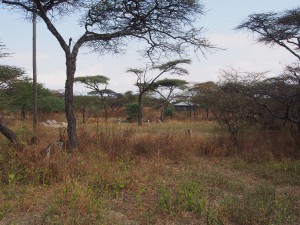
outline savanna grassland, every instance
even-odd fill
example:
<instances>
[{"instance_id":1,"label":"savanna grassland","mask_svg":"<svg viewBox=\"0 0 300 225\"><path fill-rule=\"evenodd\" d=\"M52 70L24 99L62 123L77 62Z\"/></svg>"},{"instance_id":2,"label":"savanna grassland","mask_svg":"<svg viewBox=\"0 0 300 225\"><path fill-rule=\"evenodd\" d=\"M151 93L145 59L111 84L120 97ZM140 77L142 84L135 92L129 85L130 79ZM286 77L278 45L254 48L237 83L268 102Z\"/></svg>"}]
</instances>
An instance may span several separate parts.
<instances>
[{"instance_id":1,"label":"savanna grassland","mask_svg":"<svg viewBox=\"0 0 300 225\"><path fill-rule=\"evenodd\" d=\"M111 122L107 124L91 120L86 124L80 124L78 128L79 150L75 153L70 153L64 146L62 150L53 144L59 137L59 129L38 127L38 142L30 145L30 138L32 137L30 121L15 121L8 124L18 134L19 146L12 146L2 135L0 142L0 224L151 224L207 224L211 225L226 224L279 224L300 224L300 161L288 154L290 143L279 134L269 133L252 133L251 138L240 138L240 143L232 144L230 140L220 129L214 121L201 120L179 121L169 121L159 124L145 124L141 128L135 124ZM43 157L40 152L50 143L52 147L49 160Z\"/></svg>"}]
</instances>

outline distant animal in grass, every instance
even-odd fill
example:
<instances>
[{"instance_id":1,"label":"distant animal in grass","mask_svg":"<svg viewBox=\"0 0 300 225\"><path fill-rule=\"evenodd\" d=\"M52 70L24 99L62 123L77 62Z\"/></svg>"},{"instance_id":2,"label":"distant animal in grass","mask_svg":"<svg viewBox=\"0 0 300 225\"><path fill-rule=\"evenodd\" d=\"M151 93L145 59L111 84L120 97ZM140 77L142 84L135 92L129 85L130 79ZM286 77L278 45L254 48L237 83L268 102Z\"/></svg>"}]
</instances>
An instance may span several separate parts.
<instances>
[{"instance_id":1,"label":"distant animal in grass","mask_svg":"<svg viewBox=\"0 0 300 225\"><path fill-rule=\"evenodd\" d=\"M185 133L186 133L187 136L191 137L192 135L192 130L191 129L187 129Z\"/></svg>"},{"instance_id":2,"label":"distant animal in grass","mask_svg":"<svg viewBox=\"0 0 300 225\"><path fill-rule=\"evenodd\" d=\"M47 147L41 150L41 154L44 159L48 160L50 158L51 150L51 145L50 143Z\"/></svg>"}]
</instances>

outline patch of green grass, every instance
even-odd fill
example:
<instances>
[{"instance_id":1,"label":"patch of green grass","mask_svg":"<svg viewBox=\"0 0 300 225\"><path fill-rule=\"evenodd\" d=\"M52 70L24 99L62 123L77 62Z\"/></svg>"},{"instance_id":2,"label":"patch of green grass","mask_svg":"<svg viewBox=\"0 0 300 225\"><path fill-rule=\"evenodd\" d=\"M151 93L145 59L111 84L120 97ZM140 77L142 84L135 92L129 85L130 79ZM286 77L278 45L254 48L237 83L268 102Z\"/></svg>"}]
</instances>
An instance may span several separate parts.
<instances>
[{"instance_id":1,"label":"patch of green grass","mask_svg":"<svg viewBox=\"0 0 300 225\"><path fill-rule=\"evenodd\" d=\"M159 195L159 208L163 211L169 213L167 214L171 214L175 213L174 202L174 200L172 194L172 190L165 186L161 187L160 187L158 191Z\"/></svg>"},{"instance_id":2,"label":"patch of green grass","mask_svg":"<svg viewBox=\"0 0 300 225\"><path fill-rule=\"evenodd\" d=\"M197 214L201 214L206 206L207 200L203 193L202 188L197 184L193 182L191 182L180 187L176 194L175 204L182 210L187 210L185 211L193 212Z\"/></svg>"},{"instance_id":3,"label":"patch of green grass","mask_svg":"<svg viewBox=\"0 0 300 225\"><path fill-rule=\"evenodd\" d=\"M263 163L247 163L241 160L234 161L232 164L229 164L230 167L237 170L247 171L247 173L251 173L260 178L264 179L269 180L275 185L289 184L292 185L300 185L300 160L282 159L284 160L275 160Z\"/></svg>"},{"instance_id":4,"label":"patch of green grass","mask_svg":"<svg viewBox=\"0 0 300 225\"><path fill-rule=\"evenodd\" d=\"M225 197L221 200L221 212L223 219L231 221L234 224L262 224L260 225L269 224L293 224L295 218L297 214L291 205L294 204L290 201L293 199L287 198L283 199L282 196L279 199L276 195L274 186L266 184L261 184L251 189L252 188L247 189L242 195L238 195L232 194Z\"/></svg>"},{"instance_id":5,"label":"patch of green grass","mask_svg":"<svg viewBox=\"0 0 300 225\"><path fill-rule=\"evenodd\" d=\"M83 184L73 179L66 182L62 189L61 186L55 190L54 200L45 211L42 216L43 224L101 224L103 218L102 213L102 200L95 195L92 190L87 187Z\"/></svg>"},{"instance_id":6,"label":"patch of green grass","mask_svg":"<svg viewBox=\"0 0 300 225\"><path fill-rule=\"evenodd\" d=\"M192 212L198 215L202 213L206 206L206 202L207 202L206 198L203 194L202 189L199 184L192 182L188 183L179 185L179 187L172 189L165 186L160 187L158 191L159 195L159 206L161 210L171 215L175 213L182 212L180 211Z\"/></svg>"}]
</instances>

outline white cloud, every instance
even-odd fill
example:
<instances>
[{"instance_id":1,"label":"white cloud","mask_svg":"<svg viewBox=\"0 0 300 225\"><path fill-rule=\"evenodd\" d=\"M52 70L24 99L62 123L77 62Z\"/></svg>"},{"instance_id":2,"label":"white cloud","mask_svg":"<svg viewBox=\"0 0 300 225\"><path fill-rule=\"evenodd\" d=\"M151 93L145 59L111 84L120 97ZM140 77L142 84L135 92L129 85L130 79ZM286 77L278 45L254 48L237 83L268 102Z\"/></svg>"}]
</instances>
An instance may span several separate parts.
<instances>
[{"instance_id":1,"label":"white cloud","mask_svg":"<svg viewBox=\"0 0 300 225\"><path fill-rule=\"evenodd\" d=\"M99 75L103 75L103 65L101 64L95 64L93 65L85 65L87 66L82 65L78 65L78 69L76 73L76 76L90 76Z\"/></svg>"},{"instance_id":2,"label":"white cloud","mask_svg":"<svg viewBox=\"0 0 300 225\"><path fill-rule=\"evenodd\" d=\"M194 61L193 65L189 68L191 76L186 80L198 82L202 82L211 80L213 81L217 81L221 70L230 67L236 68L241 71L250 72L256 72L271 71L270 74L274 76L278 75L283 70L284 66L293 62L296 60L293 56L284 49L276 46L266 46L260 43L256 43L254 38L241 32L242 33L234 33L226 35L222 34L211 34L208 38L216 45L221 48L227 48L223 51L221 50L207 56L207 59L200 62Z\"/></svg>"},{"instance_id":3,"label":"white cloud","mask_svg":"<svg viewBox=\"0 0 300 225\"><path fill-rule=\"evenodd\" d=\"M66 74L65 71L50 71L52 72L44 73L38 73L38 78L37 78L39 83L43 83L45 86L47 88L55 90L63 90L64 88L66 78Z\"/></svg>"}]
</instances>

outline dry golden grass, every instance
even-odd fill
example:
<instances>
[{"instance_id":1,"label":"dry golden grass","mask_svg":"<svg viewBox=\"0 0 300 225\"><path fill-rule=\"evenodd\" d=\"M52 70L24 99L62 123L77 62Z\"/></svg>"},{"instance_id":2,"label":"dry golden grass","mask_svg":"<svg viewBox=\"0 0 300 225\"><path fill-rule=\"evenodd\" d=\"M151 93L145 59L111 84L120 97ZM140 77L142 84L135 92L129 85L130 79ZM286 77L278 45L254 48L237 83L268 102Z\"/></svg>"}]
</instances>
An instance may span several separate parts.
<instances>
[{"instance_id":1,"label":"dry golden grass","mask_svg":"<svg viewBox=\"0 0 300 225\"><path fill-rule=\"evenodd\" d=\"M264 137L251 136L251 138L240 137L238 143L232 143L229 138L217 129L214 121L188 121L146 125L142 127L132 124L111 122L107 124L96 122L78 125L79 150L75 153L69 153L66 148L60 149L53 144L59 139L59 130L55 129L39 127L38 142L34 145L30 143L31 133L30 121L11 124L18 135L20 143L19 148L15 149L4 139L0 137L0 224L250 224L300 224L299 210L300 206L300 161L286 158L289 152L278 155L279 149L272 150L274 145L264 142ZM292 146L290 139L283 140L276 136L269 136L279 148ZM48 161L39 152L50 143L52 147L51 155ZM186 132L192 130L191 134Z\"/></svg>"}]
</instances>

